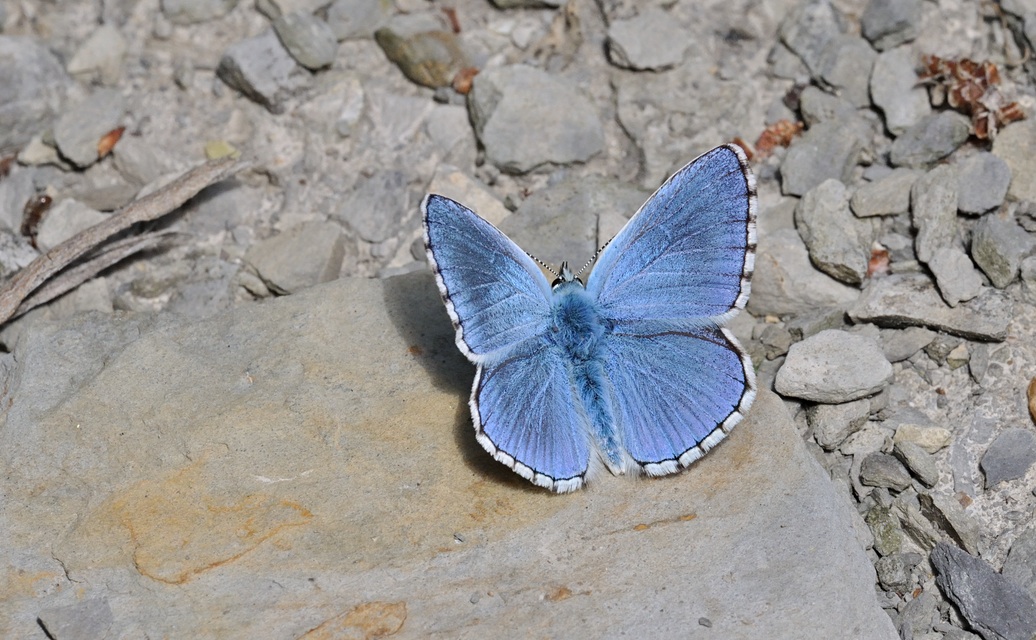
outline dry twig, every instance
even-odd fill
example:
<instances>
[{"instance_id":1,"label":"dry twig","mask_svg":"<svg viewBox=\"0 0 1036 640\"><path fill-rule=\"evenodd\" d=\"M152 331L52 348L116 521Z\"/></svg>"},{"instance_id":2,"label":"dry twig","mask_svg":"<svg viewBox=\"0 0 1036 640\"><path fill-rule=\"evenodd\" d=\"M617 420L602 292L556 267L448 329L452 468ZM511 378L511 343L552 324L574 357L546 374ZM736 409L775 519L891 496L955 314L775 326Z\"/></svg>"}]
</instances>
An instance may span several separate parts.
<instances>
[{"instance_id":1,"label":"dry twig","mask_svg":"<svg viewBox=\"0 0 1036 640\"><path fill-rule=\"evenodd\" d=\"M133 242L121 241L113 245L95 260L71 270L30 298L30 295L56 274L100 245L109 238L137 223L157 219L177 209L207 186L239 171L243 167L230 157L211 161L192 170L158 191L135 201L106 220L79 233L40 256L5 283L0 291L0 325L33 307L74 288L103 269L133 253L153 245L153 239L134 237Z\"/></svg>"}]
</instances>

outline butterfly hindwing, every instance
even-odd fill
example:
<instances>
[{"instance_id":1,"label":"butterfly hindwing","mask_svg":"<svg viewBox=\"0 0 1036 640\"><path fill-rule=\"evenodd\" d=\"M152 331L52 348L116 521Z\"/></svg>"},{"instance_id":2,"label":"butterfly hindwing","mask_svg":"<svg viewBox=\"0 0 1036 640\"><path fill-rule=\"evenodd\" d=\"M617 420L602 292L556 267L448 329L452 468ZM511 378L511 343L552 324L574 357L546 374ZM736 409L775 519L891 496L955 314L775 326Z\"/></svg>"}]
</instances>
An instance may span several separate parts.
<instances>
[{"instance_id":1,"label":"butterfly hindwing","mask_svg":"<svg viewBox=\"0 0 1036 640\"><path fill-rule=\"evenodd\" d=\"M427 253L448 311L457 331L457 346L475 363L495 352L501 352L531 337L541 334L549 310L550 286L532 259L495 227L465 207L443 196L428 195L422 205Z\"/></svg>"},{"instance_id":2,"label":"butterfly hindwing","mask_svg":"<svg viewBox=\"0 0 1036 640\"><path fill-rule=\"evenodd\" d=\"M471 407L476 426L476 438L495 458L536 484L560 492L575 490L582 485L590 463L591 451L586 418L573 395L568 368L560 353L544 340L533 339L524 343L498 362L479 367L472 394Z\"/></svg>"},{"instance_id":3,"label":"butterfly hindwing","mask_svg":"<svg viewBox=\"0 0 1036 640\"><path fill-rule=\"evenodd\" d=\"M719 441L740 421L755 395L754 373L749 359L728 330L713 326L679 331L637 335L611 334L604 343L606 370L613 389L617 432L628 455L649 475L661 475L674 472L689 465Z\"/></svg>"},{"instance_id":4,"label":"butterfly hindwing","mask_svg":"<svg viewBox=\"0 0 1036 640\"><path fill-rule=\"evenodd\" d=\"M732 310L743 308L748 296L754 261L755 227L755 185L742 150L734 145L724 145L704 154L673 175L648 200L599 256L586 287L613 321L627 329L654 331L659 326L687 326L702 318L723 318Z\"/></svg>"}]
</instances>

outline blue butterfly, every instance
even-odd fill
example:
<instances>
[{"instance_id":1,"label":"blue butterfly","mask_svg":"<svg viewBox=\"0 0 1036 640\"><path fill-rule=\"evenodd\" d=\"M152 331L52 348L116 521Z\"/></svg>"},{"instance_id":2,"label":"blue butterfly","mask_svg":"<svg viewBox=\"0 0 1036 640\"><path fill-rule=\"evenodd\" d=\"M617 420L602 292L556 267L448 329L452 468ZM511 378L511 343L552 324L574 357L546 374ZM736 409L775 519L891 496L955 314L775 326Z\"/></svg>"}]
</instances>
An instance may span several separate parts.
<instances>
[{"instance_id":1,"label":"blue butterfly","mask_svg":"<svg viewBox=\"0 0 1036 640\"><path fill-rule=\"evenodd\" d=\"M629 472L660 476L685 468L718 443L741 420L756 395L752 362L724 323L746 305L754 263L756 202L755 182L742 149L727 144L698 157L667 180L599 254L585 286L564 262L551 285L533 259L491 224L451 199L430 194L422 202L427 255L456 334L456 345L477 368L470 403L477 440L493 457L535 484L559 492L575 491L604 466L615 475Z\"/></svg>"}]
</instances>

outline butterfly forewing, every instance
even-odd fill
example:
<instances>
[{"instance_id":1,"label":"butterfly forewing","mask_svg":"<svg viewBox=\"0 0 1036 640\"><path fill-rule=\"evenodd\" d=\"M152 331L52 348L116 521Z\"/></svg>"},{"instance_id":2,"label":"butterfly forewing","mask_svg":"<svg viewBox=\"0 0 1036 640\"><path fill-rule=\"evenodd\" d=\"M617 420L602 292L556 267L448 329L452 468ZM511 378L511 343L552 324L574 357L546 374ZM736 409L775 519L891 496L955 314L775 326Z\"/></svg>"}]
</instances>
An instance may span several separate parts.
<instances>
[{"instance_id":1,"label":"butterfly forewing","mask_svg":"<svg viewBox=\"0 0 1036 640\"><path fill-rule=\"evenodd\" d=\"M621 324L635 326L640 322L663 321L663 326L694 326L701 319L718 317L746 303L754 260L755 224L755 185L743 153L738 147L731 145L716 148L690 163L666 181L632 218L601 254L590 275L587 288L612 320Z\"/></svg>"},{"instance_id":2,"label":"butterfly forewing","mask_svg":"<svg viewBox=\"0 0 1036 640\"><path fill-rule=\"evenodd\" d=\"M429 194L423 204L427 254L436 276L439 288L457 332L457 344L466 355L475 362L495 353L503 353L524 340L542 333L549 308L550 286L534 262L499 230L467 208L445 197Z\"/></svg>"}]
</instances>

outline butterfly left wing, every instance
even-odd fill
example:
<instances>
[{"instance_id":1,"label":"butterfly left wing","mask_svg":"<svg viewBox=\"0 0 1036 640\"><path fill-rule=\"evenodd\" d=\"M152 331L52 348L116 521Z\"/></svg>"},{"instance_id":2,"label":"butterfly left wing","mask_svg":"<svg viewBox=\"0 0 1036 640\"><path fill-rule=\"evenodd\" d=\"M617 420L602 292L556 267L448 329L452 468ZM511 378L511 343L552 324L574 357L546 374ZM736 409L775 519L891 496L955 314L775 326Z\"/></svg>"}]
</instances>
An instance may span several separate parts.
<instances>
[{"instance_id":1,"label":"butterfly left wing","mask_svg":"<svg viewBox=\"0 0 1036 640\"><path fill-rule=\"evenodd\" d=\"M422 204L427 254L448 312L455 326L457 347L473 362L483 362L503 354L523 341L542 333L549 313L550 285L531 258L494 226L457 202L439 195L429 194Z\"/></svg>"},{"instance_id":2,"label":"butterfly left wing","mask_svg":"<svg viewBox=\"0 0 1036 640\"><path fill-rule=\"evenodd\" d=\"M458 348L478 366L470 402L477 441L497 459L533 483L562 493L581 487L591 461L587 421L573 395L568 369L559 352L546 339L550 308L550 286L534 262L500 231L462 205L439 195L428 195L423 204L426 248L443 298L456 329Z\"/></svg>"},{"instance_id":3,"label":"butterfly left wing","mask_svg":"<svg viewBox=\"0 0 1036 640\"><path fill-rule=\"evenodd\" d=\"M591 461L591 449L587 420L574 396L568 369L559 351L545 339L533 339L524 343L498 362L479 366L470 402L478 442L498 460L535 484L559 492L574 491L583 485Z\"/></svg>"},{"instance_id":4,"label":"butterfly left wing","mask_svg":"<svg viewBox=\"0 0 1036 640\"><path fill-rule=\"evenodd\" d=\"M624 448L639 468L650 475L662 475L674 472L691 464L727 435L742 418L755 397L755 379L750 359L727 329L711 326L678 331L631 335L618 333L610 335L604 343L606 372L612 387L617 432Z\"/></svg>"}]
</instances>

